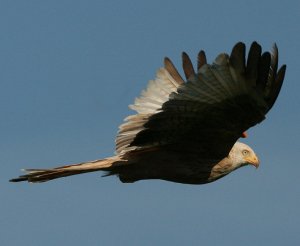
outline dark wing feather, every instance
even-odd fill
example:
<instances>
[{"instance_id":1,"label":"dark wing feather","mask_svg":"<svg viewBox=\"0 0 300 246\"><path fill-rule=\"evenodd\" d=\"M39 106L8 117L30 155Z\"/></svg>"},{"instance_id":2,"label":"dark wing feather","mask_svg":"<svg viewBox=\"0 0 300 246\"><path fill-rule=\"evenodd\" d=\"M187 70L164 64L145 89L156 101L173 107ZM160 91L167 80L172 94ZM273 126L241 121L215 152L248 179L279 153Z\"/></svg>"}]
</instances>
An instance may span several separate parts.
<instances>
[{"instance_id":1,"label":"dark wing feather","mask_svg":"<svg viewBox=\"0 0 300 246\"><path fill-rule=\"evenodd\" d=\"M270 110L273 106L278 96L281 89L285 74L286 69L286 65L283 65L279 70L277 74L276 75L275 80L271 83L270 88L271 86L270 91L266 96L266 100L268 104L269 108L267 109Z\"/></svg>"},{"instance_id":2,"label":"dark wing feather","mask_svg":"<svg viewBox=\"0 0 300 246\"><path fill-rule=\"evenodd\" d=\"M247 61L246 72L246 76L248 79L249 83L253 86L255 86L257 81L258 71L259 62L261 57L261 47L258 43L254 42L253 42L250 48Z\"/></svg>"},{"instance_id":3,"label":"dark wing feather","mask_svg":"<svg viewBox=\"0 0 300 246\"><path fill-rule=\"evenodd\" d=\"M166 57L164 60L164 64L165 68L174 79L176 81L180 84L184 83L184 81L179 73L175 67L170 59Z\"/></svg>"},{"instance_id":4,"label":"dark wing feather","mask_svg":"<svg viewBox=\"0 0 300 246\"><path fill-rule=\"evenodd\" d=\"M192 77L196 75L195 71L194 70L193 65L188 55L184 52L182 54L182 64L186 79L188 80L192 78Z\"/></svg>"},{"instance_id":5,"label":"dark wing feather","mask_svg":"<svg viewBox=\"0 0 300 246\"><path fill-rule=\"evenodd\" d=\"M229 62L231 66L235 71L237 73L243 75L245 72L245 50L246 48L244 43L240 42L233 47L230 57Z\"/></svg>"},{"instance_id":6,"label":"dark wing feather","mask_svg":"<svg viewBox=\"0 0 300 246\"><path fill-rule=\"evenodd\" d=\"M199 70L203 65L207 64L207 61L205 53L202 49L198 54L197 69Z\"/></svg>"},{"instance_id":7,"label":"dark wing feather","mask_svg":"<svg viewBox=\"0 0 300 246\"><path fill-rule=\"evenodd\" d=\"M284 65L280 68L278 72L277 73L278 65L278 49L275 43L273 46L273 50L271 54L271 63L269 73L268 81L265 90L265 97L268 104L268 110L270 110L274 104L278 96L281 89L285 74L286 69L286 65Z\"/></svg>"},{"instance_id":8,"label":"dark wing feather","mask_svg":"<svg viewBox=\"0 0 300 246\"><path fill-rule=\"evenodd\" d=\"M246 64L245 57L245 46L242 42L235 45L230 56L221 53L212 65L206 63L205 53L201 51L198 56L198 71L196 75L189 57L184 52L183 57L183 69L188 81L184 83L171 61L165 59L165 68L161 70L169 81L166 85L171 83L171 76L176 83L168 97L161 100L161 107L157 106L142 117L141 112L120 127L120 133L117 139L117 153L157 146L164 148L170 148L177 151L183 151L199 152L203 157L215 159L225 157L233 145L245 130L262 121L269 110L273 105L281 88L285 70L284 65L277 74L278 58L277 46L274 46L272 57L268 51L262 55L260 47L255 41L251 46ZM142 103L149 102L158 95L154 90L148 87L148 95L143 94ZM126 125L134 125L135 121L140 122L136 126L135 131L126 131ZM163 77L158 73L156 83Z\"/></svg>"}]
</instances>

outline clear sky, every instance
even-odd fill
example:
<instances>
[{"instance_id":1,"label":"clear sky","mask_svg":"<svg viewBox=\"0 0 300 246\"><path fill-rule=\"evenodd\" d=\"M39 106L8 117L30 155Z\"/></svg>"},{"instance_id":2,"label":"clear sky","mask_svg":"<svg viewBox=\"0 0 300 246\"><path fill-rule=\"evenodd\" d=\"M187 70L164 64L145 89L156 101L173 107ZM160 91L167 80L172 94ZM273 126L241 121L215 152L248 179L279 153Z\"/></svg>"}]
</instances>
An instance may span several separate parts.
<instances>
[{"instance_id":1,"label":"clear sky","mask_svg":"<svg viewBox=\"0 0 300 246\"><path fill-rule=\"evenodd\" d=\"M300 245L300 183L299 174L300 100L299 95L300 1L157 1L122 1L62 0L40 1L2 0L0 4L0 132L1 171L0 176L0 235L1 245L28 245L32 246L67 245L241 245ZM214 183L200 186L184 185L159 181L143 181L132 184L123 184L115 177L101 178L101 173L81 175L42 184L8 183L9 179L21 174L20 169L27 167L44 168L62 164L98 159L113 155L117 128L124 117L132 113L127 107L153 77L167 55L179 66L182 51L186 51L196 61L197 51L204 49L210 62L221 52L229 52L236 42L243 41L249 46L255 39L268 51L274 42L279 46L280 64L287 63L287 73L281 93L275 105L264 122L249 131L249 138L243 141L255 149L261 160L260 169L245 167Z\"/></svg>"}]
</instances>

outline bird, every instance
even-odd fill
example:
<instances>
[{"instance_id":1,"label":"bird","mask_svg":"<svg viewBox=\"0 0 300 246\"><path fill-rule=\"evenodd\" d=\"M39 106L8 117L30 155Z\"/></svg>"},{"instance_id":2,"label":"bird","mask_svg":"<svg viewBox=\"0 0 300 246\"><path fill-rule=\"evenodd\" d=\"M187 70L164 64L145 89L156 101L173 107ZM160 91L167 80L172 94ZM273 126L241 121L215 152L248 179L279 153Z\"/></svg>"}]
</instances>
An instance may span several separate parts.
<instances>
[{"instance_id":1,"label":"bird","mask_svg":"<svg viewBox=\"0 0 300 246\"><path fill-rule=\"evenodd\" d=\"M147 87L130 107L136 113L124 119L124 123L120 125L116 141L116 151L114 156L98 160L46 169L24 169L25 174L9 181L13 182L27 181L33 183L39 183L68 176L97 171L104 171L103 176L117 176L122 183L131 183L142 180L163 180L177 183L197 185L211 183L229 174L238 168L249 165L259 168L259 160L252 148L237 140L247 136L247 130L264 120L267 113L273 106L278 96L282 86L286 70L285 64L278 69L278 49L275 43L270 52L262 52L262 48L255 40L251 45L246 58L246 46L243 42L239 42L234 45L230 54L220 53L211 64L207 63L207 58L203 49L198 53L196 69L186 52L182 52L182 64L185 80L180 74L170 59L166 57L164 61L164 66L157 71L155 80L150 80Z\"/></svg>"}]
</instances>

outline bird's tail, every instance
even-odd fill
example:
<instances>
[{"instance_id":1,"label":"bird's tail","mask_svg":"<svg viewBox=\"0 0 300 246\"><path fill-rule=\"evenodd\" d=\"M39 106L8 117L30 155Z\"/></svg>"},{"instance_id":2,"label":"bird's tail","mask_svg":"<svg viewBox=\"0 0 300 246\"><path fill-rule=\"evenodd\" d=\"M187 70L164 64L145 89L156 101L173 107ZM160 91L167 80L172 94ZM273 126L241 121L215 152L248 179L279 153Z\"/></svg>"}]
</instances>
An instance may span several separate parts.
<instances>
[{"instance_id":1,"label":"bird's tail","mask_svg":"<svg viewBox=\"0 0 300 246\"><path fill-rule=\"evenodd\" d=\"M83 163L69 165L48 169L24 169L23 171L27 172L26 174L22 175L17 178L11 179L10 182L16 182L27 181L32 183L36 183L45 182L50 180L68 176L75 175L83 173L92 172L102 170L109 170L112 165L117 163L121 161L119 157L115 156L101 160L97 160Z\"/></svg>"}]
</instances>

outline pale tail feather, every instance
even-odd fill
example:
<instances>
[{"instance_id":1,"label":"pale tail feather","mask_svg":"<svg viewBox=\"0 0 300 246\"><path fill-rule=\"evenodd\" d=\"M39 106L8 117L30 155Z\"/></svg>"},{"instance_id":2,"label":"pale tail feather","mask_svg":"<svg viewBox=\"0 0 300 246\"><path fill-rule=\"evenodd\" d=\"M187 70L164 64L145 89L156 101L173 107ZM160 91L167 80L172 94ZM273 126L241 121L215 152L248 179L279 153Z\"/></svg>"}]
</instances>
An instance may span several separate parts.
<instances>
[{"instance_id":1,"label":"pale tail feather","mask_svg":"<svg viewBox=\"0 0 300 246\"><path fill-rule=\"evenodd\" d=\"M117 163L121 161L119 157L115 156L116 157L107 158L102 160L98 160L82 163L63 166L58 167L49 169L23 169L27 173L16 178L10 180L10 182L16 182L27 181L32 183L36 183L45 182L50 180L68 176L80 174L90 172L109 169L112 165Z\"/></svg>"}]
</instances>

